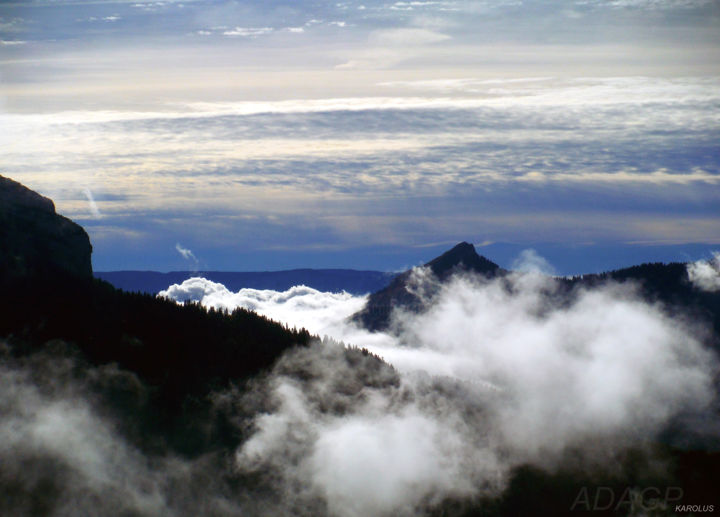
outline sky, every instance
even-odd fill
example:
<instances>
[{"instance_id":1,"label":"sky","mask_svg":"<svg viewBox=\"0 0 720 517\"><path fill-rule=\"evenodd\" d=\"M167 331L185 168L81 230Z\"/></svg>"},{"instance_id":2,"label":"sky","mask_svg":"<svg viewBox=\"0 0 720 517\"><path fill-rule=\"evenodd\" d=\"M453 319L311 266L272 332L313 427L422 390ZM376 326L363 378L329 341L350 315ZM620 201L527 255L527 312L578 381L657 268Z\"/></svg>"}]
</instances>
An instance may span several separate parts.
<instances>
[{"instance_id":1,"label":"sky","mask_svg":"<svg viewBox=\"0 0 720 517\"><path fill-rule=\"evenodd\" d=\"M94 270L271 270L301 267L399 270L430 259L460 241L474 242L480 253L508 268L525 249L536 249L560 275L589 272L642 262L703 259L720 247L720 2L699 0L444 1L231 1L9 0L0 3L0 171L53 199L59 212L84 226L94 245Z\"/></svg>"}]
</instances>

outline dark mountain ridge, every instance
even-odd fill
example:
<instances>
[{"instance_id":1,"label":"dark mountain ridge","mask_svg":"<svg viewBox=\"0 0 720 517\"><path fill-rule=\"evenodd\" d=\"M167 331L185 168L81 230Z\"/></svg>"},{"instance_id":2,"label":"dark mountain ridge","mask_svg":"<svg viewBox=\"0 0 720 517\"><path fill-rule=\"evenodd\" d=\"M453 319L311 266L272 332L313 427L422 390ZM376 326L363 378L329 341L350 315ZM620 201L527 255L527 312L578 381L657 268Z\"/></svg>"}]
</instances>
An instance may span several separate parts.
<instances>
[{"instance_id":1,"label":"dark mountain ridge","mask_svg":"<svg viewBox=\"0 0 720 517\"><path fill-rule=\"evenodd\" d=\"M41 275L68 274L79 277L89 277L92 273L91 259L92 247L88 236L84 229L70 220L56 213L54 204L51 200L36 193L17 182L0 175L0 276L7 279Z\"/></svg>"},{"instance_id":2,"label":"dark mountain ridge","mask_svg":"<svg viewBox=\"0 0 720 517\"><path fill-rule=\"evenodd\" d=\"M384 288L370 295L365 307L360 311L352 316L352 320L372 331L384 330L388 327L392 310L396 308L403 308L419 312L425 308L426 301L416 294L409 284L411 279L412 269L398 275ZM472 244L465 242L461 242L446 252L425 264L423 268L428 268L437 281L444 282L454 275L459 273L480 275L487 278L493 278L507 272L486 258L479 255ZM431 299L434 292L423 293Z\"/></svg>"},{"instance_id":3,"label":"dark mountain ridge","mask_svg":"<svg viewBox=\"0 0 720 517\"><path fill-rule=\"evenodd\" d=\"M178 451L197 454L210 444L193 422L198 412L210 411L208 395L233 383L240 383L270 368L283 353L293 348L307 346L312 338L306 329L291 329L248 310L238 309L229 313L207 309L197 304L182 305L147 294L124 292L92 276L89 238L81 227L55 212L53 202L11 180L0 178L0 293L0 356L7 353L16 358L30 357L51 347L92 367L113 365L130 375L151 394L141 419L147 426L145 430L149 436L164 436L163 440ZM121 397L106 402L125 407Z\"/></svg>"},{"instance_id":4,"label":"dark mountain ridge","mask_svg":"<svg viewBox=\"0 0 720 517\"><path fill-rule=\"evenodd\" d=\"M720 352L720 291L706 291L692 284L688 274L688 264L674 262L672 263L647 263L598 274L594 274L558 279L561 289L560 293L565 296L570 296L576 289L590 289L609 282L624 283L631 283L637 287L639 295L648 302L661 304L665 312L673 317L689 318L696 322L710 325L713 334L708 337L708 343Z\"/></svg>"},{"instance_id":5,"label":"dark mountain ridge","mask_svg":"<svg viewBox=\"0 0 720 517\"><path fill-rule=\"evenodd\" d=\"M685 316L712 325L714 336L710 338L716 348L720 350L720 292L705 291L694 286L688 277L687 264L679 263L647 263L604 273L583 275L568 278L562 277L555 278L558 289L556 298L570 300L576 290L596 287L611 281L620 283L631 282L638 286L639 293L648 303L661 303L669 314ZM363 309L352 316L352 320L371 331L388 330L392 311L397 308L418 312L426 310L440 284L447 282L454 274L465 274L478 275L484 279L501 278L511 273L476 253L474 245L463 242L424 265L432 272L433 282L428 282L422 298L416 294L414 286L410 285L412 270L406 271L396 276L387 287L372 294Z\"/></svg>"},{"instance_id":6,"label":"dark mountain ridge","mask_svg":"<svg viewBox=\"0 0 720 517\"><path fill-rule=\"evenodd\" d=\"M461 242L446 252L427 263L424 267L429 267L438 279L443 280L456 273L461 272L468 272L480 274L491 277L503 271L498 265L477 253L473 245L467 242Z\"/></svg>"}]
</instances>

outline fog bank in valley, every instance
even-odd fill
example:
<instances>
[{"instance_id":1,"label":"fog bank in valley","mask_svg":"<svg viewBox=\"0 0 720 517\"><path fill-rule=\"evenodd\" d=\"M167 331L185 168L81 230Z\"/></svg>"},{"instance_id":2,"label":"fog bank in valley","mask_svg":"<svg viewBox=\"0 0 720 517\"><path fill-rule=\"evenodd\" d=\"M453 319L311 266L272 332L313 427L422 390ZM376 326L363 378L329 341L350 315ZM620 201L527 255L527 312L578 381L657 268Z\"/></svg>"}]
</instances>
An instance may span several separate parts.
<instances>
[{"instance_id":1,"label":"fog bank in valley","mask_svg":"<svg viewBox=\"0 0 720 517\"><path fill-rule=\"evenodd\" d=\"M346 319L361 306L365 299L344 294L323 293L300 287L281 293L243 291L235 294L202 279L191 279L162 293L178 300L194 299L208 306L228 308L243 306L281 320L291 304L297 304L307 328L368 349L392 365L361 368L349 364L337 345L320 343L285 355L273 372L254 384L254 401L263 399L249 427L249 438L238 448L234 465L241 472L259 474L281 497L278 508L291 513L323 509L340 516L413 515L444 500L499 495L506 486L513 468L527 463L551 471L570 465L583 471L613 472L624 450L649 450L666 428L708 411L714 401L713 378L717 371L717 359L701 343L706 330L679 316L669 317L661 306L644 302L631 284L611 284L561 295L558 281L531 270L490 281L480 277L460 276L441 286L424 269L415 270L412 284L417 293L438 292L426 313L395 311L390 332L369 334Z\"/></svg>"}]
</instances>

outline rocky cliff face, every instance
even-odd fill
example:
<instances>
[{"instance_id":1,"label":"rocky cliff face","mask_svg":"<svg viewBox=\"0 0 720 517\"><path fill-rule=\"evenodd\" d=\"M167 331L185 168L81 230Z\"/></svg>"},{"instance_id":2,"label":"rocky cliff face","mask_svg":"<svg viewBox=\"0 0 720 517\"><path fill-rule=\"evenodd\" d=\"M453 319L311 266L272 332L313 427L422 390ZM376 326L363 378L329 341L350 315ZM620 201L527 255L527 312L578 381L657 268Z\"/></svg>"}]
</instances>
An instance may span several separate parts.
<instances>
[{"instance_id":1,"label":"rocky cliff face","mask_svg":"<svg viewBox=\"0 0 720 517\"><path fill-rule=\"evenodd\" d=\"M56 213L53 202L13 180L0 176L0 279L5 280L21 279L28 276L64 274L87 277L92 275L91 257L92 247L88 236L84 229L67 218Z\"/></svg>"}]
</instances>

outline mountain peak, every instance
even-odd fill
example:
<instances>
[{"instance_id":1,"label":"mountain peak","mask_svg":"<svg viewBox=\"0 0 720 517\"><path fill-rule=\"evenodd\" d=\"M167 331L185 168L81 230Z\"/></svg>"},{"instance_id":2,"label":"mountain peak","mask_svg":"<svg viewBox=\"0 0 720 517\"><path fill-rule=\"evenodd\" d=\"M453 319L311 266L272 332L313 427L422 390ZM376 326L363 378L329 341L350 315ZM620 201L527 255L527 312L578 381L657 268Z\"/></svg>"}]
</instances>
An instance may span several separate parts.
<instances>
[{"instance_id":1,"label":"mountain peak","mask_svg":"<svg viewBox=\"0 0 720 517\"><path fill-rule=\"evenodd\" d=\"M499 266L477 253L473 244L463 241L441 255L427 263L425 267L430 267L434 274L443 279L458 269L470 271L485 274L492 274L497 272Z\"/></svg>"},{"instance_id":2,"label":"mountain peak","mask_svg":"<svg viewBox=\"0 0 720 517\"><path fill-rule=\"evenodd\" d=\"M403 307L415 310L423 306L424 300L419 299L408 287L411 271L405 271L394 278L388 286L370 295L364 308L352 317L366 328L373 331L387 329L392 309L398 307ZM462 242L424 265L430 269L440 282L446 282L454 273L475 273L491 278L500 274L504 271L496 264L478 254L473 245L467 242Z\"/></svg>"}]
</instances>

